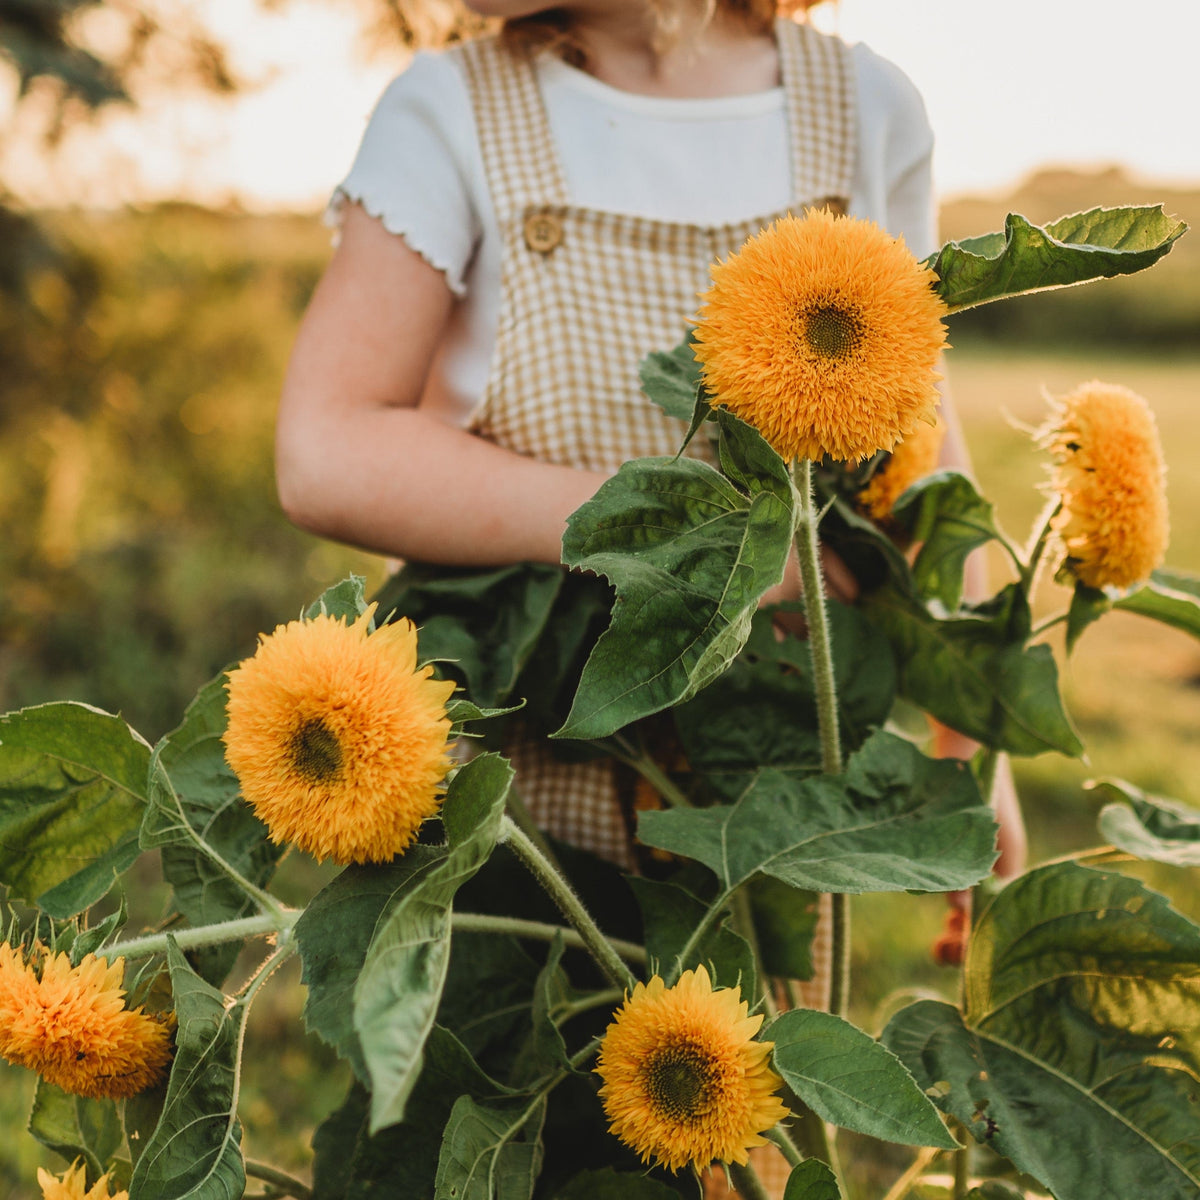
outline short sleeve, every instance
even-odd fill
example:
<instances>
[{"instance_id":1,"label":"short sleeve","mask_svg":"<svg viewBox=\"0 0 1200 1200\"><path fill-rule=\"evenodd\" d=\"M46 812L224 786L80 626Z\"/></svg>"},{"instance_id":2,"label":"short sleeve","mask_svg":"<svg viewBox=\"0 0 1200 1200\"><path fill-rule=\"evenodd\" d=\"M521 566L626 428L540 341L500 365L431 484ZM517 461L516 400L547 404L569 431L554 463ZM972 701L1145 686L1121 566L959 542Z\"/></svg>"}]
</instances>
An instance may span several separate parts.
<instances>
[{"instance_id":1,"label":"short sleeve","mask_svg":"<svg viewBox=\"0 0 1200 1200\"><path fill-rule=\"evenodd\" d=\"M416 54L408 68L387 87L371 115L351 169L334 194L326 214L326 222L336 227L345 201L356 202L444 274L453 293L461 298L466 292L465 276L481 234L477 200L473 193L472 153L475 145L474 121L462 76L456 66L442 54Z\"/></svg>"}]
</instances>

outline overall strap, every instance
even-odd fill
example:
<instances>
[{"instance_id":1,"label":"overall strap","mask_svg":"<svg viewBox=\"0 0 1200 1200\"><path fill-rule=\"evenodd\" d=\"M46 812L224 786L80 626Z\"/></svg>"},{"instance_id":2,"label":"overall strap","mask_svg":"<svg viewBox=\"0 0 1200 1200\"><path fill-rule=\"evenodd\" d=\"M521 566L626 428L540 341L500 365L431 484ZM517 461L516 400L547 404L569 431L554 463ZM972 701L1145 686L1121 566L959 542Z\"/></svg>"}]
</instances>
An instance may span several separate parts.
<instances>
[{"instance_id":1,"label":"overall strap","mask_svg":"<svg viewBox=\"0 0 1200 1200\"><path fill-rule=\"evenodd\" d=\"M473 108L482 156L496 214L501 223L531 205L565 205L569 198L532 62L529 57L510 53L495 36L471 40L448 52L460 56Z\"/></svg>"},{"instance_id":2,"label":"overall strap","mask_svg":"<svg viewBox=\"0 0 1200 1200\"><path fill-rule=\"evenodd\" d=\"M857 151L857 122L855 80L850 48L839 38L821 33L810 25L782 18L775 23L782 78L787 97L793 177L793 200L800 205L827 205L842 214L847 210L852 189Z\"/></svg>"}]
</instances>

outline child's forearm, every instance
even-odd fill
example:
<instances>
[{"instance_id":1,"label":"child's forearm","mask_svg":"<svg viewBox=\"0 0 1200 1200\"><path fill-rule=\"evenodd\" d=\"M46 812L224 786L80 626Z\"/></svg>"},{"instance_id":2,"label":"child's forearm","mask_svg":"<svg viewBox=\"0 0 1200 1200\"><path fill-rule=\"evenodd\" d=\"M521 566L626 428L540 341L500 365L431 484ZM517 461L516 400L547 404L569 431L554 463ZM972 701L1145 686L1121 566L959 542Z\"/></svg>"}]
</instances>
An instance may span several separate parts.
<instances>
[{"instance_id":1,"label":"child's forearm","mask_svg":"<svg viewBox=\"0 0 1200 1200\"><path fill-rule=\"evenodd\" d=\"M522 561L559 562L567 516L595 493L605 475L541 462L504 450L421 410L380 407L341 416L327 428L310 423L297 439L280 438L277 459L281 501L291 520L317 534L391 556L450 565L497 565Z\"/></svg>"}]
</instances>

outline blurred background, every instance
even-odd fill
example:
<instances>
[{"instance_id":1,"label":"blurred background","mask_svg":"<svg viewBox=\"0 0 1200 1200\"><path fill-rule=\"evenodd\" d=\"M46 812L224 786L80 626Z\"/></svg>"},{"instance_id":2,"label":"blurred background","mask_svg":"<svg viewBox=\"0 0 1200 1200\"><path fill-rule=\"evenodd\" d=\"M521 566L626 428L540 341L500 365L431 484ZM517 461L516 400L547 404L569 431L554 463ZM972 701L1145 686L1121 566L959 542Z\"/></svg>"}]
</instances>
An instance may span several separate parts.
<instances>
[{"instance_id":1,"label":"blurred background","mask_svg":"<svg viewBox=\"0 0 1200 1200\"><path fill-rule=\"evenodd\" d=\"M270 456L274 409L294 329L331 250L319 211L350 162L373 100L405 60L400 15L383 0L0 0L0 711L67 697L121 712L151 742L175 725L197 687L350 569L381 581L380 560L300 534L283 520L275 500ZM1003 5L962 4L960 0L848 0L816 9L816 21L893 58L923 90L937 136L942 234L960 238L1000 228L1009 210L1039 222L1098 204L1157 203L1195 225L1200 219L1200 143L1194 73L1200 6L1145 0L1136 7L1088 0L1009 0ZM1044 465L1027 434L1045 415L1045 397L1098 377L1144 394L1158 415L1169 468L1173 567L1200 572L1200 425L1200 241L1193 232L1152 272L954 317L950 377L982 486L1010 534L1022 539L1043 502ZM1119 614L1088 630L1070 662L1060 655L1068 706L1088 747L1088 761L1022 760L1016 769L1038 860L1095 843L1095 808L1082 782L1110 774L1200 807L1200 647L1186 636ZM339 1102L343 1079L325 1054L298 1034L299 988L281 988L254 1025L273 1048L272 1069L250 1079L246 1136L267 1144L256 1153L304 1174L312 1124ZM954 983L927 955L945 909L940 899L878 905L859 900L857 1018L875 1029L899 983L947 991ZM51 1161L24 1135L0 1144L0 1194L28 1196L35 1164ZM20 1129L32 1081L0 1064L0 1122ZM1195 915L1194 879L1165 876L1155 880ZM1066 600L1047 580L1038 605L1048 612Z\"/></svg>"}]
</instances>

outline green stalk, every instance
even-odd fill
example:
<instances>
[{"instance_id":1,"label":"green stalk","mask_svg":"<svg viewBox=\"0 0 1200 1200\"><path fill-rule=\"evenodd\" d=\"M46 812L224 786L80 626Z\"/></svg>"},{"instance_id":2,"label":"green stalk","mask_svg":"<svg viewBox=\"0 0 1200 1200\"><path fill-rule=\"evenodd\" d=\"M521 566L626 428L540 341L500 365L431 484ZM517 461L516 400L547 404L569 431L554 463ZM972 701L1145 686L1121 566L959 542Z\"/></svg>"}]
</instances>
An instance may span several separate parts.
<instances>
[{"instance_id":1,"label":"green stalk","mask_svg":"<svg viewBox=\"0 0 1200 1200\"><path fill-rule=\"evenodd\" d=\"M773 1200L749 1163L743 1166L733 1163L728 1165L728 1169L735 1186L738 1195L746 1200Z\"/></svg>"},{"instance_id":2,"label":"green stalk","mask_svg":"<svg viewBox=\"0 0 1200 1200\"><path fill-rule=\"evenodd\" d=\"M502 818L501 839L511 847L558 907L583 940L583 945L614 984L627 990L632 990L636 980L610 942L601 931L566 879L554 867L533 842L508 816Z\"/></svg>"},{"instance_id":3,"label":"green stalk","mask_svg":"<svg viewBox=\"0 0 1200 1200\"><path fill-rule=\"evenodd\" d=\"M791 1167L797 1167L805 1158L782 1124L778 1124L771 1129L766 1131L764 1135L779 1148Z\"/></svg>"},{"instance_id":4,"label":"green stalk","mask_svg":"<svg viewBox=\"0 0 1200 1200\"><path fill-rule=\"evenodd\" d=\"M289 934L304 910L286 909L280 922L268 915L263 915L144 936L113 944L96 952L97 956L112 960L121 957L128 959L142 958L166 952L169 937L173 939L181 950L188 950L256 937ZM542 941L552 941L556 935L562 935L565 945L587 949L585 939L574 929L536 921L494 915L456 912L451 915L452 927L470 932L489 932ZM624 959L639 964L648 962L645 946L614 938L608 944Z\"/></svg>"},{"instance_id":5,"label":"green stalk","mask_svg":"<svg viewBox=\"0 0 1200 1200\"><path fill-rule=\"evenodd\" d=\"M290 1196L298 1200L311 1200L312 1191L300 1181L266 1164L247 1159L244 1164L247 1177L259 1179L279 1189L275 1194L281 1196Z\"/></svg>"},{"instance_id":6,"label":"green stalk","mask_svg":"<svg viewBox=\"0 0 1200 1200\"><path fill-rule=\"evenodd\" d=\"M811 462L805 459L794 463L794 477L800 500L795 533L795 541L800 569L822 752L822 767L825 774L838 775L843 769L834 667L820 564L817 531L819 519L815 503ZM836 893L831 896L833 921L832 978L830 1010L836 1015L844 1015L848 996L850 972L850 923L849 902L846 895Z\"/></svg>"}]
</instances>

